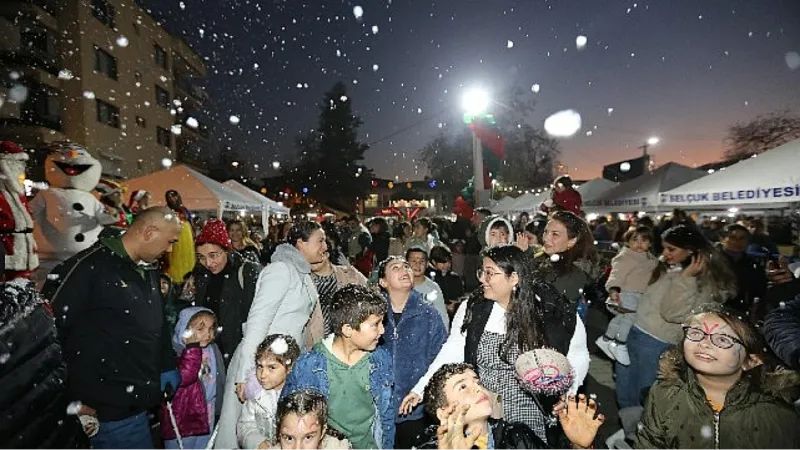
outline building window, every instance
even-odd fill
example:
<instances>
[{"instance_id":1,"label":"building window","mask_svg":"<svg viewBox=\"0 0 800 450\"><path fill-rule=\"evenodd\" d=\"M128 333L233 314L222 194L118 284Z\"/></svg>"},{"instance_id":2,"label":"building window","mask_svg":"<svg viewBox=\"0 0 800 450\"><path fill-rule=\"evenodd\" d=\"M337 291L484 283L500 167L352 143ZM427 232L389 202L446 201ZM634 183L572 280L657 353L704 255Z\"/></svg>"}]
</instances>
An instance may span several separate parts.
<instances>
[{"instance_id":1,"label":"building window","mask_svg":"<svg viewBox=\"0 0 800 450\"><path fill-rule=\"evenodd\" d=\"M142 118L144 117L136 116L136 123L139 127L144 128L146 128L146 119Z\"/></svg>"},{"instance_id":2,"label":"building window","mask_svg":"<svg viewBox=\"0 0 800 450\"><path fill-rule=\"evenodd\" d=\"M94 17L110 28L115 28L115 8L110 4L108 0L92 0L91 7Z\"/></svg>"},{"instance_id":3,"label":"building window","mask_svg":"<svg viewBox=\"0 0 800 450\"><path fill-rule=\"evenodd\" d=\"M170 104L170 97L169 92L160 86L156 85L155 89L156 95L156 103L163 107L169 108Z\"/></svg>"},{"instance_id":4,"label":"building window","mask_svg":"<svg viewBox=\"0 0 800 450\"><path fill-rule=\"evenodd\" d=\"M164 49L158 45L154 43L154 52L153 54L154 58L154 62L159 66L167 70L167 55Z\"/></svg>"},{"instance_id":5,"label":"building window","mask_svg":"<svg viewBox=\"0 0 800 450\"><path fill-rule=\"evenodd\" d=\"M116 128L120 128L120 112L119 108L99 99L96 99L96 111L97 121Z\"/></svg>"},{"instance_id":6,"label":"building window","mask_svg":"<svg viewBox=\"0 0 800 450\"><path fill-rule=\"evenodd\" d=\"M117 62L115 57L97 46L94 47L95 53L95 64L94 68L95 72L103 73L110 78L116 80L118 79L117 70Z\"/></svg>"},{"instance_id":7,"label":"building window","mask_svg":"<svg viewBox=\"0 0 800 450\"><path fill-rule=\"evenodd\" d=\"M32 84L29 88L29 93L27 98L21 108L21 116L26 122L47 127L56 130L61 130L60 109L60 104L58 94L51 89L45 86L37 84Z\"/></svg>"},{"instance_id":8,"label":"building window","mask_svg":"<svg viewBox=\"0 0 800 450\"><path fill-rule=\"evenodd\" d=\"M166 129L161 127L157 127L157 143L165 147L171 148L171 132Z\"/></svg>"}]
</instances>

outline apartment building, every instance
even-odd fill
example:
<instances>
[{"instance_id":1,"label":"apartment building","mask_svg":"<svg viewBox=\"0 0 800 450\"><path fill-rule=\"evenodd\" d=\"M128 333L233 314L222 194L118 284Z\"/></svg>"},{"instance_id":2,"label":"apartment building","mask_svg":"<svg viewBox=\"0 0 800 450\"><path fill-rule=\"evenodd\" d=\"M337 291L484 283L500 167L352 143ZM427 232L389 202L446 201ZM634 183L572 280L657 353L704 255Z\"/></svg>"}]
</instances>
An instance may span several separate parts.
<instances>
[{"instance_id":1,"label":"apartment building","mask_svg":"<svg viewBox=\"0 0 800 450\"><path fill-rule=\"evenodd\" d=\"M34 153L33 176L44 157L43 149L52 141L69 140L83 145L102 162L105 175L120 178L131 178L160 169L164 158L175 160L194 159L209 142L207 123L203 111L208 99L201 83L207 73L203 59L180 38L169 34L159 23L133 0L7 0L0 3L0 79L4 80L0 94L0 139L11 139Z\"/></svg>"}]
</instances>

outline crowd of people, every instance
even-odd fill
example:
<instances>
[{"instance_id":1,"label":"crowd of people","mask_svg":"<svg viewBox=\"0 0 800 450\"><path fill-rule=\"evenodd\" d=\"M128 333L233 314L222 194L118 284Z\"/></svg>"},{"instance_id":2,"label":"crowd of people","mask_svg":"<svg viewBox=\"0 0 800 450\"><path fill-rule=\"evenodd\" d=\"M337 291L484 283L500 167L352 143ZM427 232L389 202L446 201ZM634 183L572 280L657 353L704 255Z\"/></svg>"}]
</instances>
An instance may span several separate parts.
<instances>
[{"instance_id":1,"label":"crowd of people","mask_svg":"<svg viewBox=\"0 0 800 450\"><path fill-rule=\"evenodd\" d=\"M124 214L95 243L51 268L40 290L24 276L6 277L0 331L1 409L9 411L0 427L2 447L185 448L589 448L606 445L596 436L602 423L619 420L624 435L618 444L646 448L720 448L743 447L796 448L800 441L800 417L794 404L800 396L800 284L785 259L762 259L775 249L756 218L719 227L699 226L679 210L657 225L648 217L633 216L630 222L603 219L586 222L568 177L555 182L552 203L513 222L481 207L468 219L418 218L412 222L350 217L322 222L302 221L273 224L267 237L250 230L246 221L211 218L200 225L175 191L165 193L166 207L150 207L151 193L135 192L124 211L113 185L106 201ZM614 362L619 417L607 417L586 387L590 361L587 321L590 306L611 319L596 346ZM532 390L519 375L519 360L534 358L542 384L568 380L561 390ZM537 359L540 350L551 350L567 360L566 374Z\"/></svg>"}]
</instances>

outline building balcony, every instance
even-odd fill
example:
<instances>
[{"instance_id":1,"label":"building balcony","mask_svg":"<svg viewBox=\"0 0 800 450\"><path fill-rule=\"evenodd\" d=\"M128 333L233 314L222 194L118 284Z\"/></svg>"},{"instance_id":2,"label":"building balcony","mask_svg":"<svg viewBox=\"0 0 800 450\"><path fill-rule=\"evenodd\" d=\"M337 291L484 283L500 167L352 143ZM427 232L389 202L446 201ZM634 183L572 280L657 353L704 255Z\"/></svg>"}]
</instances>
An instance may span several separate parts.
<instances>
[{"instance_id":1,"label":"building balcony","mask_svg":"<svg viewBox=\"0 0 800 450\"><path fill-rule=\"evenodd\" d=\"M0 118L0 127L7 128L30 126L35 127L41 127L58 132L62 132L62 125L61 118L57 116L42 116L34 114L26 114L24 113L22 117Z\"/></svg>"}]
</instances>

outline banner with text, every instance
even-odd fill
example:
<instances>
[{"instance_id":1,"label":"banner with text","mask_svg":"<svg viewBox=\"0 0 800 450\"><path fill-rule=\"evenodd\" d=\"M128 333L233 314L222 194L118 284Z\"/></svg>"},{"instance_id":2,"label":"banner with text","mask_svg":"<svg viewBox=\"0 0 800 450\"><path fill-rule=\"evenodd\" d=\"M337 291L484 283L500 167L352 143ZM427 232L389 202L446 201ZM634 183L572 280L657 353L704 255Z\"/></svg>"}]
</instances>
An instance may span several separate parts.
<instances>
[{"instance_id":1,"label":"banner with text","mask_svg":"<svg viewBox=\"0 0 800 450\"><path fill-rule=\"evenodd\" d=\"M709 204L764 203L795 202L800 201L800 184L792 184L772 187L736 190L712 191L675 194L663 193L659 197L662 204L676 205Z\"/></svg>"}]
</instances>

